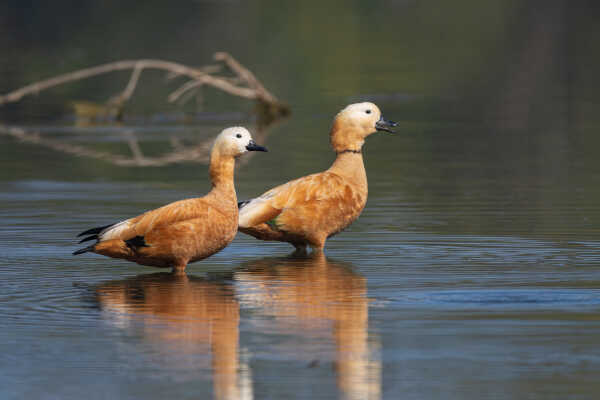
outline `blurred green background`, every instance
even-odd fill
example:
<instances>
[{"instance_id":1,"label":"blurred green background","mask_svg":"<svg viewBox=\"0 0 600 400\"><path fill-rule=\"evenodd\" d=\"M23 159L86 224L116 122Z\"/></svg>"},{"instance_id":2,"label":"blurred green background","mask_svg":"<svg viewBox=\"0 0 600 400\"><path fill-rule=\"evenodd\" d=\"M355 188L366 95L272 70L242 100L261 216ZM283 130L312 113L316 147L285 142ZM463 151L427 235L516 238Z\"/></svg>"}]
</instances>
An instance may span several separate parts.
<instances>
[{"instance_id":1,"label":"blurred green background","mask_svg":"<svg viewBox=\"0 0 600 400\"><path fill-rule=\"evenodd\" d=\"M379 95L382 101L401 103L402 119L408 121L437 119L447 121L518 120L514 127L523 127L524 123L561 117L563 123L580 125L597 121L593 106L597 97L599 59L594 45L600 40L600 30L597 20L600 6L594 1L512 1L508 0L472 1L325 1L321 2L237 1L194 1L127 3L111 0L99 2L57 2L5 1L0 6L0 44L3 50L0 90L5 92L33 81L81 68L120 59L159 58L195 65L208 64L215 51L228 51L253 71L267 87L298 110L305 109L319 110L322 106L339 107L356 96ZM119 80L112 76L60 87L17 105L0 109L4 119L40 117L57 117L68 99L105 100L126 84L128 73L122 73ZM148 113L164 111L164 105L151 96L137 95L131 106L131 113ZM155 95L163 86L156 77L146 76L141 90ZM227 107L225 100L207 101L206 107Z\"/></svg>"}]
</instances>

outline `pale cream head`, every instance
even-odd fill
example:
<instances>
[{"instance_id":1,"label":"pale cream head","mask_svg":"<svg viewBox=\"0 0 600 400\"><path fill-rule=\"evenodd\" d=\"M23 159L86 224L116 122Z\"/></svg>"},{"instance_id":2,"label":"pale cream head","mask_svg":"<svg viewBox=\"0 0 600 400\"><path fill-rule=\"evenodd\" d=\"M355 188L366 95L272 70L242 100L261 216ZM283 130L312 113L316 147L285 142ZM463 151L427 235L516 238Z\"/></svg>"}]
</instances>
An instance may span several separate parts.
<instances>
[{"instance_id":1,"label":"pale cream head","mask_svg":"<svg viewBox=\"0 0 600 400\"><path fill-rule=\"evenodd\" d=\"M221 156L226 156L237 157L249 151L266 151L265 147L258 146L253 140L249 131L243 127L231 127L223 130L216 138L213 146L212 153L218 152Z\"/></svg>"},{"instance_id":2,"label":"pale cream head","mask_svg":"<svg viewBox=\"0 0 600 400\"><path fill-rule=\"evenodd\" d=\"M351 126L355 129L363 130L365 136L366 136L376 131L376 127L375 125L381 117L381 112L375 104L368 102L361 103L355 103L347 106L337 114L335 118L343 121L346 126Z\"/></svg>"},{"instance_id":3,"label":"pale cream head","mask_svg":"<svg viewBox=\"0 0 600 400\"><path fill-rule=\"evenodd\" d=\"M381 118L381 112L375 104L368 102L351 104L346 107L337 114L334 120L330 135L331 145L336 152L347 151L345 150L355 151L359 151L364 143L364 139L371 134L376 132L378 125L377 125Z\"/></svg>"}]
</instances>

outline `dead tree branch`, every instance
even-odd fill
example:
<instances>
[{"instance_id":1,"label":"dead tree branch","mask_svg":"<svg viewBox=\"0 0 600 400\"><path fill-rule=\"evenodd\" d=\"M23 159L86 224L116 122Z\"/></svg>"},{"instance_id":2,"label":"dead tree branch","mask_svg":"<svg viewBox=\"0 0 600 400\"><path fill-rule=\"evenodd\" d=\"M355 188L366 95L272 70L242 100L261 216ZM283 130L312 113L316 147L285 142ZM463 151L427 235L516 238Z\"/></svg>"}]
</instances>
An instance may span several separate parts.
<instances>
[{"instance_id":1,"label":"dead tree branch","mask_svg":"<svg viewBox=\"0 0 600 400\"><path fill-rule=\"evenodd\" d=\"M224 52L217 52L214 56L215 60L222 61L235 73L251 88L256 92L257 97L261 99L266 103L276 103L278 102L274 95L267 91L254 75L249 70L244 67L228 53Z\"/></svg>"},{"instance_id":2,"label":"dead tree branch","mask_svg":"<svg viewBox=\"0 0 600 400\"><path fill-rule=\"evenodd\" d=\"M205 85L213 87L235 96L255 100L259 102L264 110L270 110L274 112L273 117L289 114L289 108L268 91L249 70L244 67L228 53L220 52L215 54L215 59L225 64L237 78L213 75L222 70L221 66L210 65L205 67L195 68L174 62L154 59L128 60L117 61L64 74L30 84L6 94L0 96L0 106L5 104L19 101L24 97L30 95L36 95L45 90L68 83L116 71L133 70L127 86L121 93L110 100L109 105L121 107L131 98L137 86L142 71L147 69L163 70L169 72L169 78L183 76L191 79L168 97L169 102L175 101L189 90Z\"/></svg>"},{"instance_id":3,"label":"dead tree branch","mask_svg":"<svg viewBox=\"0 0 600 400\"><path fill-rule=\"evenodd\" d=\"M168 101L170 102L174 102L178 100L181 96L190 90L194 89L202 85L202 82L201 82L197 80L192 80L194 81L189 81L187 82L175 91L168 96Z\"/></svg>"}]
</instances>

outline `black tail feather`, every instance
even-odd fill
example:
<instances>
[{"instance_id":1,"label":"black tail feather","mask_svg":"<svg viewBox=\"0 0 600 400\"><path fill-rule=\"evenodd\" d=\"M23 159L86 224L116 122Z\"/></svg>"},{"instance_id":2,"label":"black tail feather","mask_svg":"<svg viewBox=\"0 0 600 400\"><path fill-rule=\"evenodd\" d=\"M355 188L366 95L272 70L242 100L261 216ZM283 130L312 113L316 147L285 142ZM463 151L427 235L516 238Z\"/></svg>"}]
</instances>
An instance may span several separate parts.
<instances>
[{"instance_id":1,"label":"black tail feather","mask_svg":"<svg viewBox=\"0 0 600 400\"><path fill-rule=\"evenodd\" d=\"M82 254L86 252L89 252L94 250L94 246L96 245L90 245L90 246L80 249L72 253L73 255L77 255Z\"/></svg>"},{"instance_id":2,"label":"black tail feather","mask_svg":"<svg viewBox=\"0 0 600 400\"><path fill-rule=\"evenodd\" d=\"M96 240L98 239L98 235L92 235L90 236L89 236L79 241L79 243L81 243L92 240Z\"/></svg>"},{"instance_id":3,"label":"black tail feather","mask_svg":"<svg viewBox=\"0 0 600 400\"><path fill-rule=\"evenodd\" d=\"M79 237L86 235L96 235L100 233L103 230L115 224L110 224L108 225L107 225L90 229L80 233L76 236Z\"/></svg>"}]
</instances>

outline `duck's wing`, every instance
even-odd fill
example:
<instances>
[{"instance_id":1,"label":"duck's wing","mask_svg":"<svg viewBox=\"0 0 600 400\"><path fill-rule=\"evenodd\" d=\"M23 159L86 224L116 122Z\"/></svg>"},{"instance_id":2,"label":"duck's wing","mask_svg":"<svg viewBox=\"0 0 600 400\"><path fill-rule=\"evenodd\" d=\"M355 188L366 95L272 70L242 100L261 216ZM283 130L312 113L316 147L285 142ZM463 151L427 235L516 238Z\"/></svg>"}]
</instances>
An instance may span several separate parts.
<instances>
[{"instance_id":1,"label":"duck's wing","mask_svg":"<svg viewBox=\"0 0 600 400\"><path fill-rule=\"evenodd\" d=\"M239 224L240 228L247 228L272 221L276 220L282 212L299 207L305 207L315 202L327 200L333 200L340 196L339 189L342 184L340 176L330 172L324 172L306 176L289 182L274 188L270 190L258 197L248 201L240 203L239 218Z\"/></svg>"},{"instance_id":2,"label":"duck's wing","mask_svg":"<svg viewBox=\"0 0 600 400\"><path fill-rule=\"evenodd\" d=\"M91 229L81 233L79 236L90 235L82 239L80 243L90 240L96 240L100 242L108 240L119 239L126 241L145 236L149 232L160 227L173 224L184 221L198 218L200 216L205 215L210 206L200 198L178 201L144 213L136 217L121 221L114 224Z\"/></svg>"},{"instance_id":3,"label":"duck's wing","mask_svg":"<svg viewBox=\"0 0 600 400\"><path fill-rule=\"evenodd\" d=\"M239 226L243 228L246 227L251 227L268 221L274 218L280 214L283 209L277 205L281 202L274 199L283 193L284 196L288 188L294 181L273 188L260 196L250 200L238 203L239 211Z\"/></svg>"}]
</instances>

